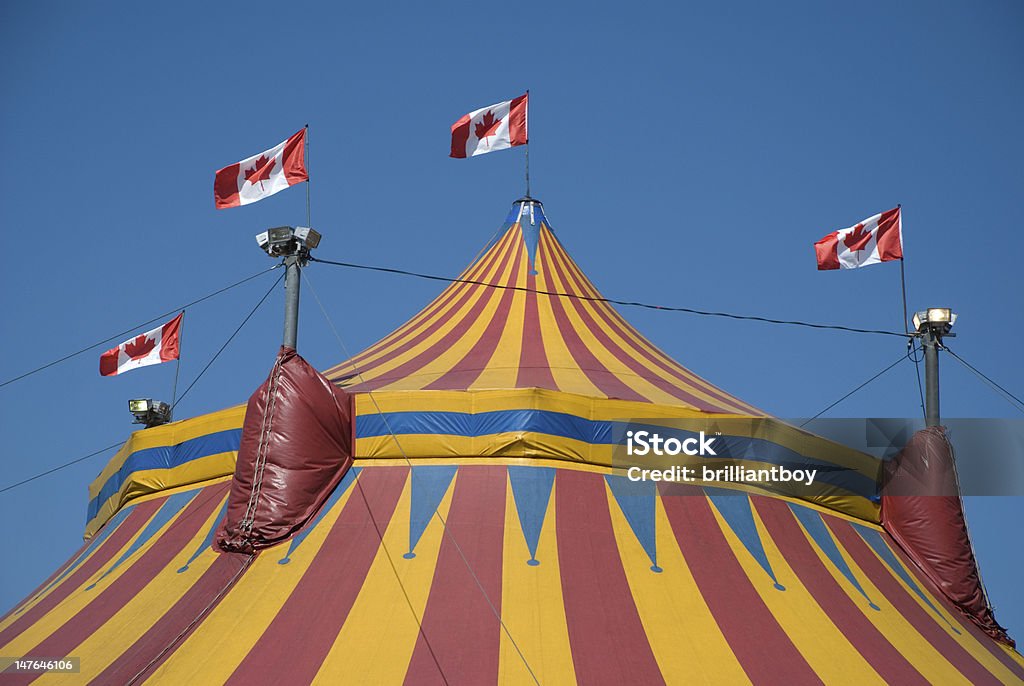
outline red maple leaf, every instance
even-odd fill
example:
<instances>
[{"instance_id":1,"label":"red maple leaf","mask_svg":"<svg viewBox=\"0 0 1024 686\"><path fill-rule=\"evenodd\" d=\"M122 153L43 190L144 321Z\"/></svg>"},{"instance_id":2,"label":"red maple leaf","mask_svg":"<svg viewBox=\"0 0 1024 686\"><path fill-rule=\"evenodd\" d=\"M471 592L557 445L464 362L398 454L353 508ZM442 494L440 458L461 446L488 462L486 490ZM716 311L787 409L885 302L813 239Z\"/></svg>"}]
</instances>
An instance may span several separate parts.
<instances>
[{"instance_id":1,"label":"red maple leaf","mask_svg":"<svg viewBox=\"0 0 1024 686\"><path fill-rule=\"evenodd\" d=\"M156 346L155 340L147 337L146 334L141 334L125 344L124 351L133 361L143 357L150 353Z\"/></svg>"},{"instance_id":2,"label":"red maple leaf","mask_svg":"<svg viewBox=\"0 0 1024 686\"><path fill-rule=\"evenodd\" d=\"M871 231L864 231L864 224L857 224L851 232L844 237L843 242L847 249L851 251L857 251L864 250L872 237Z\"/></svg>"},{"instance_id":3,"label":"red maple leaf","mask_svg":"<svg viewBox=\"0 0 1024 686\"><path fill-rule=\"evenodd\" d=\"M271 158L261 155L255 162L253 167L245 170L245 179L252 184L260 182L261 186L261 190L263 189L262 180L269 180L270 174L276 162L276 158Z\"/></svg>"},{"instance_id":4,"label":"red maple leaf","mask_svg":"<svg viewBox=\"0 0 1024 686\"><path fill-rule=\"evenodd\" d=\"M487 137L496 135L496 131L502 121L500 118L496 119L491 111L487 111L484 115L481 121L475 125L475 134L478 139L485 140Z\"/></svg>"}]
</instances>

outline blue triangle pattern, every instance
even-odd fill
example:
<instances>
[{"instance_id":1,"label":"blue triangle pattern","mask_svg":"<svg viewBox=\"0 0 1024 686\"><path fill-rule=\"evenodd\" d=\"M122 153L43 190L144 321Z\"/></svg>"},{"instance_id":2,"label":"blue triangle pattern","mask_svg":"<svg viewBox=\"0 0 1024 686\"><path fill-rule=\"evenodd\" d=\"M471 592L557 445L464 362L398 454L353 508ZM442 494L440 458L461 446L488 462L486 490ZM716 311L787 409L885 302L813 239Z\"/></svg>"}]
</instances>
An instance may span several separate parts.
<instances>
[{"instance_id":1,"label":"blue triangle pattern","mask_svg":"<svg viewBox=\"0 0 1024 686\"><path fill-rule=\"evenodd\" d=\"M359 467L351 467L328 498L313 521L292 538L286 555L277 562L281 565L288 564L291 560L291 556L309 534L319 523L323 518L334 506L354 482L361 470Z\"/></svg>"},{"instance_id":2,"label":"blue triangle pattern","mask_svg":"<svg viewBox=\"0 0 1024 686\"><path fill-rule=\"evenodd\" d=\"M627 477L616 475L606 475L606 480L618 504L637 539L648 555L652 564L650 570L658 574L663 570L657 564L655 513L656 509L656 484L651 481L631 481Z\"/></svg>"},{"instance_id":3,"label":"blue triangle pattern","mask_svg":"<svg viewBox=\"0 0 1024 686\"><path fill-rule=\"evenodd\" d=\"M555 478L555 468L546 467L508 466L508 473L521 527L530 555L527 565L534 566L541 564L535 557Z\"/></svg>"},{"instance_id":4,"label":"blue triangle pattern","mask_svg":"<svg viewBox=\"0 0 1024 686\"><path fill-rule=\"evenodd\" d=\"M224 518L228 504L228 498L225 496L225 501L221 507L217 516L214 520L203 542L194 552L185 565L177 570L179 574L188 571L190 565L206 550L210 547L217 529L220 523Z\"/></svg>"},{"instance_id":5,"label":"blue triangle pattern","mask_svg":"<svg viewBox=\"0 0 1024 686\"><path fill-rule=\"evenodd\" d=\"M945 621L956 634L962 633L945 618L923 593L915 581L906 571L896 558L893 552L882 538L878 531L854 522L850 523L864 540L885 563L905 584L912 589L919 598L941 618Z\"/></svg>"},{"instance_id":6,"label":"blue triangle pattern","mask_svg":"<svg viewBox=\"0 0 1024 686\"><path fill-rule=\"evenodd\" d=\"M522 207L522 212L519 218L519 223L526 247L532 274L537 274L536 267L536 254L540 236L541 224L544 219L543 212L539 205L527 205L525 202Z\"/></svg>"},{"instance_id":7,"label":"blue triangle pattern","mask_svg":"<svg viewBox=\"0 0 1024 686\"><path fill-rule=\"evenodd\" d=\"M785 591L785 587L779 583L768 559L754 521L750 500L746 493L711 487L704 487L705 492L744 546L773 581L776 590Z\"/></svg>"},{"instance_id":8,"label":"blue triangle pattern","mask_svg":"<svg viewBox=\"0 0 1024 686\"><path fill-rule=\"evenodd\" d=\"M406 559L415 558L415 548L448 489L457 471L457 466L430 465L411 467L411 481L409 539L409 551L402 556Z\"/></svg>"},{"instance_id":9,"label":"blue triangle pattern","mask_svg":"<svg viewBox=\"0 0 1024 686\"><path fill-rule=\"evenodd\" d=\"M88 586L85 590L92 590L99 581L111 573L155 536L157 532L161 529L191 501L202 489L194 489L189 491L181 492L169 496L147 525L143 531L113 565L106 570L96 582Z\"/></svg>"},{"instance_id":10,"label":"blue triangle pattern","mask_svg":"<svg viewBox=\"0 0 1024 686\"><path fill-rule=\"evenodd\" d=\"M829 532L819 512L803 506L789 503L789 507L819 548L820 548L839 571L868 602L869 607L876 611L880 609L869 597L853 573Z\"/></svg>"}]
</instances>

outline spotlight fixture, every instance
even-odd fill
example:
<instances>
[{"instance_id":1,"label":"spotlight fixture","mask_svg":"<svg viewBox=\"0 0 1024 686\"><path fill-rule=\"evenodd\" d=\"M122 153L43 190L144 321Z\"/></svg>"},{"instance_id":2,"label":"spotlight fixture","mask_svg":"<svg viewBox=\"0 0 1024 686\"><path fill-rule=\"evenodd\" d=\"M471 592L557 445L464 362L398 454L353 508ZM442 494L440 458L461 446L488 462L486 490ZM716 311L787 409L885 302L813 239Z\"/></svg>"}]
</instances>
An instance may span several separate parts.
<instances>
[{"instance_id":1,"label":"spotlight fixture","mask_svg":"<svg viewBox=\"0 0 1024 686\"><path fill-rule=\"evenodd\" d=\"M308 256L309 251L317 247L321 239L321 234L309 227L299 227L282 226L271 228L257 235L256 240L259 246L271 257L280 257L292 255Z\"/></svg>"},{"instance_id":2,"label":"spotlight fixture","mask_svg":"<svg viewBox=\"0 0 1024 686\"><path fill-rule=\"evenodd\" d=\"M950 308L928 308L927 310L916 312L913 317L913 323L915 330L922 334L930 331L940 337L949 333L957 319L957 314L953 312Z\"/></svg>"},{"instance_id":3,"label":"spotlight fixture","mask_svg":"<svg viewBox=\"0 0 1024 686\"><path fill-rule=\"evenodd\" d=\"M147 428L157 426L168 423L171 419L171 408L166 402L150 399L131 399L129 402L129 410L134 418L133 424L144 424Z\"/></svg>"}]
</instances>

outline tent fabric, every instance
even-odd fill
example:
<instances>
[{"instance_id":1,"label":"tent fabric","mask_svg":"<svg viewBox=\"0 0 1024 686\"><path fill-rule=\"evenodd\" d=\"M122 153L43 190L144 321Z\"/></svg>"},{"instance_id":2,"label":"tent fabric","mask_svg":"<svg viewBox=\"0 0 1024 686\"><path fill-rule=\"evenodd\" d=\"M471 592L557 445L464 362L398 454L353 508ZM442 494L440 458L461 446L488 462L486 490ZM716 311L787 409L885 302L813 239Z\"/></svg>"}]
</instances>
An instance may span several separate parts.
<instances>
[{"instance_id":1,"label":"tent fabric","mask_svg":"<svg viewBox=\"0 0 1024 686\"><path fill-rule=\"evenodd\" d=\"M601 295L559 243L539 203L520 202L513 208L512 223L501 238L458 278L479 283L454 283L404 325L363 352L324 373L352 392L384 390L457 390L535 388L564 391L597 398L611 398L686 407L704 412L761 415L760 411L726 393L675 362L627 323L610 304L598 301ZM539 296L537 290L565 294L576 297Z\"/></svg>"},{"instance_id":2,"label":"tent fabric","mask_svg":"<svg viewBox=\"0 0 1024 686\"><path fill-rule=\"evenodd\" d=\"M896 540L928 578L940 589L944 596L990 636L1011 646L1016 645L995 619L985 593L969 536L958 486L953 449L943 426L933 426L916 432L892 462L887 465L882 491L881 514L883 527Z\"/></svg>"},{"instance_id":3,"label":"tent fabric","mask_svg":"<svg viewBox=\"0 0 1024 686\"><path fill-rule=\"evenodd\" d=\"M292 348L283 346L268 378L249 399L225 519L214 540L222 551L250 553L286 540L303 526L318 511L352 464L354 417L350 395L335 387L314 369Z\"/></svg>"},{"instance_id":4,"label":"tent fabric","mask_svg":"<svg viewBox=\"0 0 1024 686\"><path fill-rule=\"evenodd\" d=\"M323 373L354 401L354 461L331 472L341 480L288 540L251 553L224 553L213 545L225 518L247 409L242 406L134 433L90 486L85 546L0 622L0 655L81 656L81 674L45 676L38 682L111 684L500 683L1023 683L1024 658L964 616L896 540L878 525L881 461L780 423L679 365L624 321L568 256L538 202L525 198L513 205L502 235L451 285L409 321L353 358ZM614 469L614 432L624 421L677 425L682 431L730 418L723 440L749 443L738 464L815 464L827 468L817 491L799 496L754 487L727 489L631 482ZM36 676L4 674L4 683L30 683Z\"/></svg>"},{"instance_id":5,"label":"tent fabric","mask_svg":"<svg viewBox=\"0 0 1024 686\"><path fill-rule=\"evenodd\" d=\"M1021 656L998 645L955 609L881 528L784 499L691 487L636 488L621 477L586 465L536 466L528 460L461 465L438 464L388 465L371 460L354 465L311 524L288 542L253 556L219 554L209 545L226 506L229 481L143 500L123 510L53 581L0 621L0 650L4 654L84 655L81 674L47 677L55 683L138 683L425 683L531 683L530 672L542 683L810 683L1020 683L1024 678ZM27 683L30 679L7 675L4 683Z\"/></svg>"}]
</instances>

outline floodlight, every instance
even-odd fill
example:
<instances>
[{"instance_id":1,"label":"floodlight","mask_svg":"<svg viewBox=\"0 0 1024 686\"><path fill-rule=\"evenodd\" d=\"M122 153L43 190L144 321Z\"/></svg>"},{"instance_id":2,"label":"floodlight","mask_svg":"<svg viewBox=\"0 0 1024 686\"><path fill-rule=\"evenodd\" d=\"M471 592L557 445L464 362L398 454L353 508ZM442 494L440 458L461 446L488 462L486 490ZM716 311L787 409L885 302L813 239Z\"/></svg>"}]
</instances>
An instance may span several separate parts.
<instances>
[{"instance_id":1,"label":"floodlight","mask_svg":"<svg viewBox=\"0 0 1024 686\"><path fill-rule=\"evenodd\" d=\"M914 327L918 332L923 333L927 330L938 334L939 336L948 334L957 319L957 314L953 312L950 308L928 308L927 310L921 311L914 314L912 319Z\"/></svg>"},{"instance_id":2,"label":"floodlight","mask_svg":"<svg viewBox=\"0 0 1024 686\"><path fill-rule=\"evenodd\" d=\"M166 402L149 399L131 399L129 402L129 411L133 415L135 424L144 424L147 428L160 425L167 423L171 420L171 408Z\"/></svg>"},{"instance_id":3,"label":"floodlight","mask_svg":"<svg viewBox=\"0 0 1024 686\"><path fill-rule=\"evenodd\" d=\"M295 238L307 248L311 250L317 247L321 239L321 234L309 227L296 227L294 233Z\"/></svg>"}]
</instances>

